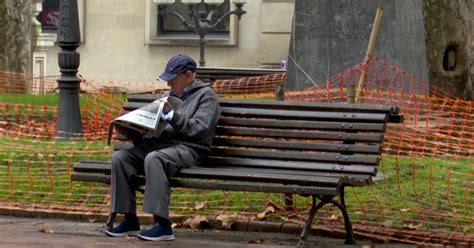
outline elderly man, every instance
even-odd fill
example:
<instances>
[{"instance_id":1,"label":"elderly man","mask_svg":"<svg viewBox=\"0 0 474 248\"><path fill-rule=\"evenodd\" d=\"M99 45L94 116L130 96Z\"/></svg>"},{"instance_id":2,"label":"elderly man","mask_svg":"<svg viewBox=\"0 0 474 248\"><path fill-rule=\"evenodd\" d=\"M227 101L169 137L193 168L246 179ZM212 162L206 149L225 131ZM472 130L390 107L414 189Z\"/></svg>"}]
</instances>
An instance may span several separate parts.
<instances>
[{"instance_id":1,"label":"elderly man","mask_svg":"<svg viewBox=\"0 0 474 248\"><path fill-rule=\"evenodd\" d=\"M196 65L195 61L187 55L180 54L171 58L168 62L165 70L157 79L167 82L171 89L169 95L177 97L183 101L179 109L172 109L172 105L166 102L161 118L169 123L159 138L155 138L139 135L130 135L134 142L135 146L129 149L115 152L112 156L111 187L111 194L110 213L124 213L124 221L114 228L106 230L106 234L113 237L121 237L127 235L137 235L141 239L154 241L175 240L169 219L170 186L169 179L182 168L200 165L205 162L210 152L210 148L220 114L217 96L207 84L195 79ZM155 223L152 229L140 232L140 225L136 213L136 197L133 182L139 174L146 176L145 192L143 202L143 211L154 215Z\"/></svg>"}]
</instances>

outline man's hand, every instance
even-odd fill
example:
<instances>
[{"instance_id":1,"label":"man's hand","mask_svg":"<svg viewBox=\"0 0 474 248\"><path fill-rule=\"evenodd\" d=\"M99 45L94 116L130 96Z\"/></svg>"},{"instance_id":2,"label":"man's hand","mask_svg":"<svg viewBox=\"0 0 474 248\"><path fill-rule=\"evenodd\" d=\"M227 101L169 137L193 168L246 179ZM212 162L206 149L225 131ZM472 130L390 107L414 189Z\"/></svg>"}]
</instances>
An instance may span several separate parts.
<instances>
[{"instance_id":1,"label":"man's hand","mask_svg":"<svg viewBox=\"0 0 474 248\"><path fill-rule=\"evenodd\" d=\"M160 102L164 102L165 103L163 109L163 113L166 114L172 110L172 106L171 105L166 99L167 98L163 98L159 99Z\"/></svg>"},{"instance_id":2,"label":"man's hand","mask_svg":"<svg viewBox=\"0 0 474 248\"><path fill-rule=\"evenodd\" d=\"M128 129L124 127L119 125L115 125L114 127L116 132L117 133L121 135L126 136L128 135ZM126 111L121 111L120 116L121 116L127 113Z\"/></svg>"},{"instance_id":3,"label":"man's hand","mask_svg":"<svg viewBox=\"0 0 474 248\"><path fill-rule=\"evenodd\" d=\"M115 125L115 130L118 134L122 135L127 136L129 132L128 133L128 129L124 127L119 125Z\"/></svg>"}]
</instances>

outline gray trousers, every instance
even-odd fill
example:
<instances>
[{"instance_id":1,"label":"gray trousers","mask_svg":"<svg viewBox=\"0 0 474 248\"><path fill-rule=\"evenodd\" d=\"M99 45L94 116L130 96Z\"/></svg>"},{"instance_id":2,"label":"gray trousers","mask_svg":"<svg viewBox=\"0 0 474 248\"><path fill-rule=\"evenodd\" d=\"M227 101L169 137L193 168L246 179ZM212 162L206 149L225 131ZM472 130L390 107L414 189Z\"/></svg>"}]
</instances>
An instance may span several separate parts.
<instances>
[{"instance_id":1,"label":"gray trousers","mask_svg":"<svg viewBox=\"0 0 474 248\"><path fill-rule=\"evenodd\" d=\"M156 139L148 139L143 144L124 150L113 152L111 160L112 164L111 173L111 194L110 213L136 213L136 196L134 183L137 179L137 175L145 175L146 179L145 191L143 203L143 211L158 216L169 219L170 186L169 181L172 176L180 170L178 169L199 165L199 161L203 161L203 155L194 149L183 145L162 145L158 143Z\"/></svg>"}]
</instances>

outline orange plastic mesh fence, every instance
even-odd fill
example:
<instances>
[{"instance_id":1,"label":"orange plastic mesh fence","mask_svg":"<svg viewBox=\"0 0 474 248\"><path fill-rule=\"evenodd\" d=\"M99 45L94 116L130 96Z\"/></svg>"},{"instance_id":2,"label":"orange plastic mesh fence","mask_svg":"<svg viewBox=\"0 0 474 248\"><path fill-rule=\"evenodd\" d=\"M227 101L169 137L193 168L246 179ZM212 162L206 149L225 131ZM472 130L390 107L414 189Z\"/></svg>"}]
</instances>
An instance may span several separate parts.
<instances>
[{"instance_id":1,"label":"orange plastic mesh fence","mask_svg":"<svg viewBox=\"0 0 474 248\"><path fill-rule=\"evenodd\" d=\"M474 243L472 178L474 161L472 157L474 149L474 120L472 110L472 101L464 101L448 95L405 71L381 59L376 58L366 63L359 64L340 73L322 83L315 83L313 88L300 91L286 92L286 100L303 101L346 102L348 86L357 84L363 69L367 72L361 96L361 104L393 104L401 108L405 121L401 124L390 124L385 137L384 152L379 172L374 185L363 188L348 188L346 192L346 203L357 232L372 235L397 236L393 240L419 244L436 243L434 237L439 234L457 238L445 239L444 244L469 244ZM35 209L58 211L108 213L109 188L104 184L71 182L70 177L72 165L82 159L108 160L112 149L105 145L106 130L111 119L119 115L125 97L98 86L93 82L82 79L81 110L84 138L65 142L54 138L57 103L45 104L25 103L34 95L26 95L18 100L14 96L22 96L0 87L0 166L0 207ZM305 218L311 204L309 198L294 195L294 203L297 208L292 211L286 210L284 196L279 194L173 189L171 211L173 215L195 215L199 214L215 216L221 213L237 213L240 218L280 220L301 223ZM284 82L285 74L277 74L258 77L216 81L213 87L222 97L273 98L276 87ZM326 205L319 213L315 224L342 223L342 217L337 209ZM54 98L50 95L37 97Z\"/></svg>"},{"instance_id":2,"label":"orange plastic mesh fence","mask_svg":"<svg viewBox=\"0 0 474 248\"><path fill-rule=\"evenodd\" d=\"M216 80L212 87L214 91L223 97L234 98L274 98L276 89L278 85L284 85L285 79L285 73L279 73L277 74L273 74L267 75L233 79L223 80Z\"/></svg>"}]
</instances>

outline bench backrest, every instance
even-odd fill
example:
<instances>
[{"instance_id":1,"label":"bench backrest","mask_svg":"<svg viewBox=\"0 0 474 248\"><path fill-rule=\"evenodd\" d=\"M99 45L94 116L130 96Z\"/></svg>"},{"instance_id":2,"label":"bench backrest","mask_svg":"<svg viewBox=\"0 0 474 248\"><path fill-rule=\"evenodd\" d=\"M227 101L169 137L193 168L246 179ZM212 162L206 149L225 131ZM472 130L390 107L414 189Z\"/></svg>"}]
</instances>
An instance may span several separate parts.
<instances>
[{"instance_id":1,"label":"bench backrest","mask_svg":"<svg viewBox=\"0 0 474 248\"><path fill-rule=\"evenodd\" d=\"M372 176L376 174L382 148L387 122L401 122L402 118L398 114L399 109L389 106L362 106L345 104L271 101L240 99L220 99L220 103L222 114L214 140L211 159L209 166L248 167L255 167L263 169L285 171L293 170L303 176L305 170L312 173L319 173L324 176L331 175L339 177L347 176L351 178L346 184L355 186L369 184ZM133 110L155 99L154 96L129 96L128 102L124 103L124 110Z\"/></svg>"}]
</instances>

